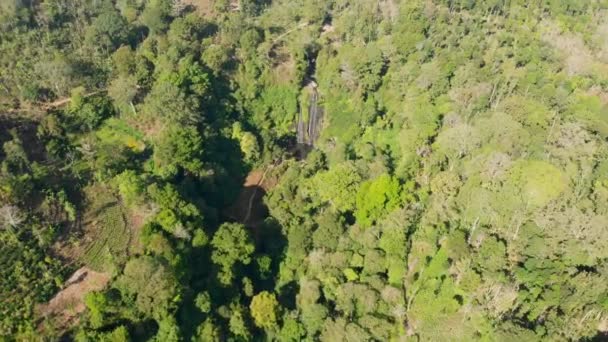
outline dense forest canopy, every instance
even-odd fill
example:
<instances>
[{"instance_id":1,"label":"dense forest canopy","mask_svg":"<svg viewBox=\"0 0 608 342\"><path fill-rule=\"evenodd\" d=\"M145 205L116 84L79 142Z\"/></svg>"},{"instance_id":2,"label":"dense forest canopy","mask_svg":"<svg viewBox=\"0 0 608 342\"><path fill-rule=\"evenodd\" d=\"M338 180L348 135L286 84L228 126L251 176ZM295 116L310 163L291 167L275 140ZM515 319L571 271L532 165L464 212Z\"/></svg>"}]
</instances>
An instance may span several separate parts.
<instances>
[{"instance_id":1,"label":"dense forest canopy","mask_svg":"<svg viewBox=\"0 0 608 342\"><path fill-rule=\"evenodd\" d=\"M0 11L0 340L147 341L598 341L608 339L608 0L599 0L1 0Z\"/></svg>"}]
</instances>

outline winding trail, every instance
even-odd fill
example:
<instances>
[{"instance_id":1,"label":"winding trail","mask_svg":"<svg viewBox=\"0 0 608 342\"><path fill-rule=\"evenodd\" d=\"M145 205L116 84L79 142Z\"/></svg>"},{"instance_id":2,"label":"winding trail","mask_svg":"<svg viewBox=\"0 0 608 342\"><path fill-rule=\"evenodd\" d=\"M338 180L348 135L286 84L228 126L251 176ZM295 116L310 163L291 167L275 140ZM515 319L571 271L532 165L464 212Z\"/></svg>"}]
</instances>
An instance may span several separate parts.
<instances>
[{"instance_id":1,"label":"winding trail","mask_svg":"<svg viewBox=\"0 0 608 342\"><path fill-rule=\"evenodd\" d=\"M53 102L47 103L39 103L40 107L44 109L51 109L59 107L71 102L71 97L66 97L68 98L59 99ZM99 90L91 92L82 95L83 98L87 98L107 91L108 90Z\"/></svg>"},{"instance_id":2,"label":"winding trail","mask_svg":"<svg viewBox=\"0 0 608 342\"><path fill-rule=\"evenodd\" d=\"M255 188L252 194L249 199L248 203L247 212L245 218L244 217L243 221L246 225L250 218L254 200L266 177L266 176L271 169L275 167L274 163L272 164L266 168L262 176L257 183Z\"/></svg>"},{"instance_id":3,"label":"winding trail","mask_svg":"<svg viewBox=\"0 0 608 342\"><path fill-rule=\"evenodd\" d=\"M25 109L23 104L19 104L20 108L11 108L3 110L4 113L11 114L19 113L24 111L31 112L37 115L43 115L45 111L53 109L66 105L72 101L72 97L67 97L59 99L52 102L41 102L25 103ZM89 97L108 91L103 89L101 90L93 91L82 95L83 99Z\"/></svg>"},{"instance_id":4,"label":"winding trail","mask_svg":"<svg viewBox=\"0 0 608 342\"><path fill-rule=\"evenodd\" d=\"M295 31L305 27L309 25L307 22L302 22L304 23L301 23L295 27L283 33L275 38L272 42L273 45L289 34Z\"/></svg>"}]
</instances>

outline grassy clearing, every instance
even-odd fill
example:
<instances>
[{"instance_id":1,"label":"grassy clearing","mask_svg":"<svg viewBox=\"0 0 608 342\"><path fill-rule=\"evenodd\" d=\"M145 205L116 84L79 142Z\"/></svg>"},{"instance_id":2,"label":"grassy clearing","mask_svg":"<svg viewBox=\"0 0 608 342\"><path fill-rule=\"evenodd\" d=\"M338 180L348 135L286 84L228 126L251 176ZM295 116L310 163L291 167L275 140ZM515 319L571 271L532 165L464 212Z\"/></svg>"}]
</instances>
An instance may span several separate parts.
<instances>
[{"instance_id":1,"label":"grassy clearing","mask_svg":"<svg viewBox=\"0 0 608 342\"><path fill-rule=\"evenodd\" d=\"M131 232L126 222L124 209L117 198L109 191L101 186L95 186L86 190L87 200L87 208L84 219L85 228L87 232L85 240L86 244L85 251L82 257L82 262L92 269L100 271L109 271L113 265L120 264L126 260L131 237Z\"/></svg>"},{"instance_id":2,"label":"grassy clearing","mask_svg":"<svg viewBox=\"0 0 608 342\"><path fill-rule=\"evenodd\" d=\"M142 152L146 147L143 134L127 124L125 121L117 118L109 118L104 124L99 131L96 132L97 137L103 142L113 144L126 146L135 152Z\"/></svg>"}]
</instances>

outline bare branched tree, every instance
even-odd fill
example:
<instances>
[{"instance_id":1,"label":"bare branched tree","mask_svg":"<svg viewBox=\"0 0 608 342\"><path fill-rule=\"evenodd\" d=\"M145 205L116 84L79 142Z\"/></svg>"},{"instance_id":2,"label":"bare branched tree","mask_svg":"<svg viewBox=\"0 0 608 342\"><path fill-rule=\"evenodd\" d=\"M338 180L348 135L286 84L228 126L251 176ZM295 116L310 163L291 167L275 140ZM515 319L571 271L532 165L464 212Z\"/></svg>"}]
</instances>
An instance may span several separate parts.
<instances>
[{"instance_id":1,"label":"bare branched tree","mask_svg":"<svg viewBox=\"0 0 608 342\"><path fill-rule=\"evenodd\" d=\"M191 237L190 233L186 229L181 222L180 222L175 225L173 235L178 238L180 239L189 240Z\"/></svg>"},{"instance_id":2,"label":"bare branched tree","mask_svg":"<svg viewBox=\"0 0 608 342\"><path fill-rule=\"evenodd\" d=\"M20 226L24 222L25 218L18 207L11 205L5 205L0 208L0 226L4 229L12 228L16 228Z\"/></svg>"}]
</instances>

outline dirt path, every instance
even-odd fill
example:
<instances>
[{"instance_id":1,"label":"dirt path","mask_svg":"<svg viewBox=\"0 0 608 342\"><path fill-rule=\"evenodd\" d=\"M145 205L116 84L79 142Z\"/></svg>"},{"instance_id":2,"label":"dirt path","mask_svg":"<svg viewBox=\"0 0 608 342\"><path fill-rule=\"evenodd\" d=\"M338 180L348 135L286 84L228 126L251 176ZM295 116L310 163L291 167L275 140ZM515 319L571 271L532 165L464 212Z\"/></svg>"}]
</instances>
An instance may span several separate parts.
<instances>
[{"instance_id":1,"label":"dirt path","mask_svg":"<svg viewBox=\"0 0 608 342\"><path fill-rule=\"evenodd\" d=\"M240 193L232 204L224 210L224 214L229 218L250 227L255 227L263 221L267 214L267 210L263 202L264 194L276 184L276 180L272 177L268 177L270 173L280 163L276 162L263 169L257 169L250 172L244 182Z\"/></svg>"},{"instance_id":2,"label":"dirt path","mask_svg":"<svg viewBox=\"0 0 608 342\"><path fill-rule=\"evenodd\" d=\"M39 103L39 105L43 108L47 110L55 108L60 107L69 103L72 99L69 97L65 98L59 99L53 102L47 103ZM107 90L98 90L96 91L90 92L83 95L81 97L85 98L99 94L106 91Z\"/></svg>"},{"instance_id":3,"label":"dirt path","mask_svg":"<svg viewBox=\"0 0 608 342\"><path fill-rule=\"evenodd\" d=\"M268 173L274 166L274 164L272 164L272 165L266 168L266 169L257 183L254 188L253 192L250 197L248 203L247 213L244 219L244 221L246 224L249 220L251 216L252 209L254 201L255 198L258 193L258 190L261 188Z\"/></svg>"},{"instance_id":4,"label":"dirt path","mask_svg":"<svg viewBox=\"0 0 608 342\"><path fill-rule=\"evenodd\" d=\"M273 45L291 33L298 30L308 26L308 23L306 22L302 22L295 27L281 34L275 38L272 42Z\"/></svg>"},{"instance_id":5,"label":"dirt path","mask_svg":"<svg viewBox=\"0 0 608 342\"><path fill-rule=\"evenodd\" d=\"M58 99L52 102L44 102L24 103L20 103L18 108L13 108L5 109L1 112L8 114L16 114L26 112L34 113L36 116L40 115L44 115L46 111L57 108L63 106L67 104L73 100L69 97ZM99 94L108 91L106 90L99 90L91 92L81 95L85 98Z\"/></svg>"}]
</instances>

